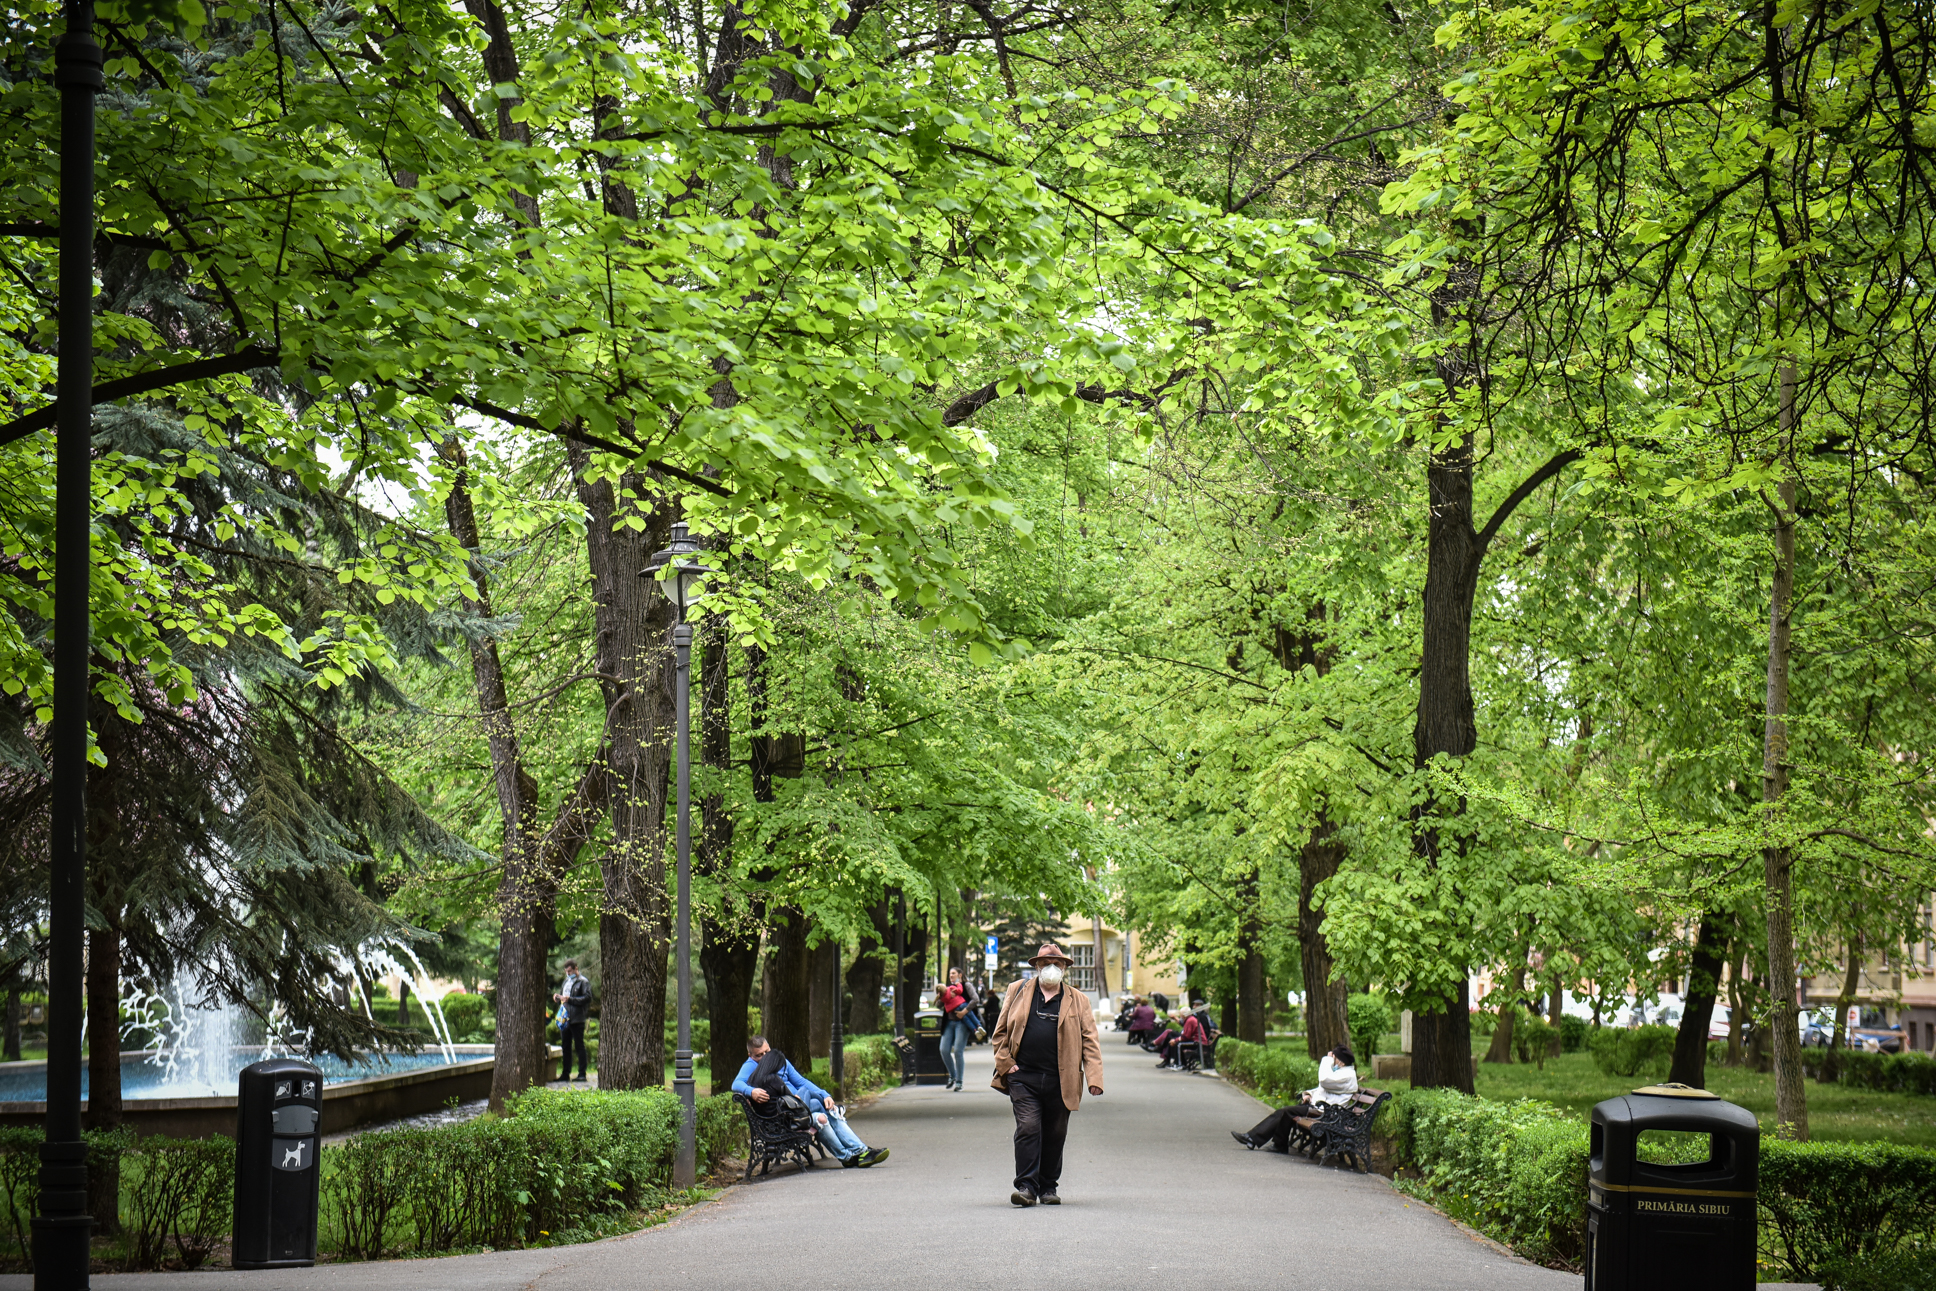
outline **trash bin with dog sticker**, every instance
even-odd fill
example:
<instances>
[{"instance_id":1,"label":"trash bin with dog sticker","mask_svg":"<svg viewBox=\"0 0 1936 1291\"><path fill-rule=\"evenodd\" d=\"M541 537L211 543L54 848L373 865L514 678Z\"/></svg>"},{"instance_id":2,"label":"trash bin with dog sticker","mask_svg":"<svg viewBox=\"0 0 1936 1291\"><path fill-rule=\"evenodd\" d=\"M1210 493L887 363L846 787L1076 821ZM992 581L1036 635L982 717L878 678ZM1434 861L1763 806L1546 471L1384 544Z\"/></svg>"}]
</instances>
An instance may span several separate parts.
<instances>
[{"instance_id":1,"label":"trash bin with dog sticker","mask_svg":"<svg viewBox=\"0 0 1936 1291\"><path fill-rule=\"evenodd\" d=\"M1704 1091L1681 1085L1654 1085L1602 1102L1591 1110L1585 1291L1753 1291L1756 1281L1756 1195L1760 1130L1753 1114Z\"/></svg>"},{"instance_id":2,"label":"trash bin with dog sticker","mask_svg":"<svg viewBox=\"0 0 1936 1291\"><path fill-rule=\"evenodd\" d=\"M319 1159L323 1073L311 1063L293 1059L275 1059L252 1064L239 1074L237 1146L233 1219L233 1265L239 1269L313 1266L316 1258L320 1178Z\"/></svg>"}]
</instances>

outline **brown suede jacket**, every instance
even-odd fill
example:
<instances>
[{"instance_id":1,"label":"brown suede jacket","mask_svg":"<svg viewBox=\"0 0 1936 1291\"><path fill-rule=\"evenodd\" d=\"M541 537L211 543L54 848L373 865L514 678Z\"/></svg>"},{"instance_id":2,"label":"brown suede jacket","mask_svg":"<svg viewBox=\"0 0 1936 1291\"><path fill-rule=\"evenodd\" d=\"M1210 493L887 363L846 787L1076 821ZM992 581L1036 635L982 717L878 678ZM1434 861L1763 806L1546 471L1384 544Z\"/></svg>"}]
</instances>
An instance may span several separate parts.
<instances>
[{"instance_id":1,"label":"brown suede jacket","mask_svg":"<svg viewBox=\"0 0 1936 1291\"><path fill-rule=\"evenodd\" d=\"M1071 1111L1078 1110L1085 1087L1104 1088L1099 1038L1092 1007L1086 995L1065 983L1061 993L1065 999L1058 1017L1057 1041L1060 1088L1065 1106ZM994 1088L1007 1093L1007 1077L1026 1026L1030 995L1036 986L1032 979L1012 983L1005 995L1000 1016L990 1037L995 1065Z\"/></svg>"}]
</instances>

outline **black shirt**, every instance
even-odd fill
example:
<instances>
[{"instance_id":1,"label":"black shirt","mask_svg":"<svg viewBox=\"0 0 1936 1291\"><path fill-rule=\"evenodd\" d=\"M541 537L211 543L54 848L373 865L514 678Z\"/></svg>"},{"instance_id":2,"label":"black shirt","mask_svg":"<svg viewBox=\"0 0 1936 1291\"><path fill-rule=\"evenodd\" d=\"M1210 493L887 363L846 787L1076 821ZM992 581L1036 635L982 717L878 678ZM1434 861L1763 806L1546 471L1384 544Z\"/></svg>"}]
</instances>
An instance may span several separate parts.
<instances>
[{"instance_id":1,"label":"black shirt","mask_svg":"<svg viewBox=\"0 0 1936 1291\"><path fill-rule=\"evenodd\" d=\"M1039 986L1031 986L1029 993L1029 1012L1022 1037L1016 1051L1015 1062L1025 1071L1059 1075L1059 1050L1057 1042L1057 1029L1060 1009L1067 996L1066 987L1050 1001L1044 1001Z\"/></svg>"}]
</instances>

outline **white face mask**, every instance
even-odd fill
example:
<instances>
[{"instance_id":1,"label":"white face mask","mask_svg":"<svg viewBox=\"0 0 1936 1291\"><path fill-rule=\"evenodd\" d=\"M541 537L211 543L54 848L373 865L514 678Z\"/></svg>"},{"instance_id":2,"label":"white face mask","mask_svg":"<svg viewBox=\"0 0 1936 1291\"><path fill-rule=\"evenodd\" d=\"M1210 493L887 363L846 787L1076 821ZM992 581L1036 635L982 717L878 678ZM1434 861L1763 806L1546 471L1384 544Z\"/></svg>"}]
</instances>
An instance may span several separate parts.
<instances>
[{"instance_id":1,"label":"white face mask","mask_svg":"<svg viewBox=\"0 0 1936 1291\"><path fill-rule=\"evenodd\" d=\"M1037 975L1039 981L1046 986L1058 986L1064 981L1064 970L1060 965L1052 963L1040 969Z\"/></svg>"}]
</instances>

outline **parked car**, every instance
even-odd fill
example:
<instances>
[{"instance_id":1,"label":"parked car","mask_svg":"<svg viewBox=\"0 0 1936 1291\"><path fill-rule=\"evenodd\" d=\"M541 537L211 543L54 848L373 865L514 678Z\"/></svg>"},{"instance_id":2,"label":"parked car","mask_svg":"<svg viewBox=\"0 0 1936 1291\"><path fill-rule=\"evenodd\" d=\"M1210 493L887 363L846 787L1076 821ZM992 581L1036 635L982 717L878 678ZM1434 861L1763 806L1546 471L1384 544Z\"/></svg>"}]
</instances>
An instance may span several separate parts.
<instances>
[{"instance_id":1,"label":"parked car","mask_svg":"<svg viewBox=\"0 0 1936 1291\"><path fill-rule=\"evenodd\" d=\"M1858 1027L1850 1032L1851 1047L1859 1047L1873 1052L1900 1053L1904 1048L1904 1032L1899 1024L1892 1027Z\"/></svg>"}]
</instances>

